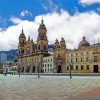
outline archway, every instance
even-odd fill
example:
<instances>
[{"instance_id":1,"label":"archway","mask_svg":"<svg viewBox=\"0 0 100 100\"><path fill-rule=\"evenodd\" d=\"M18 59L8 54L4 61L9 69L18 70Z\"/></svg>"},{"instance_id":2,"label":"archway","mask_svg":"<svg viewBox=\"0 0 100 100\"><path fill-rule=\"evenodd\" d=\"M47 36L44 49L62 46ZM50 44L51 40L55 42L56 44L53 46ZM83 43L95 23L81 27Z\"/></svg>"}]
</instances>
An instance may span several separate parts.
<instances>
[{"instance_id":1,"label":"archway","mask_svg":"<svg viewBox=\"0 0 100 100\"><path fill-rule=\"evenodd\" d=\"M93 73L94 71L94 73L98 73L98 65L94 65Z\"/></svg>"},{"instance_id":2,"label":"archway","mask_svg":"<svg viewBox=\"0 0 100 100\"><path fill-rule=\"evenodd\" d=\"M24 67L22 67L21 71L23 74L24 71Z\"/></svg>"},{"instance_id":3,"label":"archway","mask_svg":"<svg viewBox=\"0 0 100 100\"><path fill-rule=\"evenodd\" d=\"M33 66L32 71L34 74L35 72L35 66Z\"/></svg>"},{"instance_id":4,"label":"archway","mask_svg":"<svg viewBox=\"0 0 100 100\"><path fill-rule=\"evenodd\" d=\"M58 65L57 69L57 73L62 73L61 65Z\"/></svg>"}]
</instances>

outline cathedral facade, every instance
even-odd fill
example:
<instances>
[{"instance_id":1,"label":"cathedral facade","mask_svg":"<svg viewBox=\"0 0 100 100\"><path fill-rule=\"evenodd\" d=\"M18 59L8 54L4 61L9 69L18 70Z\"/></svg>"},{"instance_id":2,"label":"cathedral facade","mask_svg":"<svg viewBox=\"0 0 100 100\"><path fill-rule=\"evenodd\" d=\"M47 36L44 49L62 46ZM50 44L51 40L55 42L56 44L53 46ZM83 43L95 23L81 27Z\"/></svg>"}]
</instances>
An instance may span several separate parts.
<instances>
[{"instance_id":1,"label":"cathedral facade","mask_svg":"<svg viewBox=\"0 0 100 100\"><path fill-rule=\"evenodd\" d=\"M42 64L43 60L42 60L44 56L49 56L48 49L48 41L47 37L46 33L47 35L47 30L43 21L43 18L41 22L41 23L38 29L38 34L37 41L35 44L34 41L32 39L31 40L29 36L27 41L26 38L26 37L22 28L22 31L19 37L18 52L18 65L20 69L20 70L23 74L25 72L27 73L31 72L31 73L33 72L34 73L39 71L40 72L44 71L42 69Z\"/></svg>"},{"instance_id":2,"label":"cathedral facade","mask_svg":"<svg viewBox=\"0 0 100 100\"><path fill-rule=\"evenodd\" d=\"M41 23L38 29L38 35L36 43L35 43L29 36L27 41L24 33L23 28L19 37L18 52L18 64L21 73L35 73L39 72L43 73L47 72L54 73L69 73L71 69L73 73L96 73L100 72L100 43L95 44L91 45L90 44L85 38L84 36L83 39L79 44L77 49L71 50L66 48L66 44L64 38L60 38L62 39L59 41L56 39L55 43L53 44L54 46L52 54L51 55L48 51L48 45L47 30L43 20L42 18Z\"/></svg>"}]
</instances>

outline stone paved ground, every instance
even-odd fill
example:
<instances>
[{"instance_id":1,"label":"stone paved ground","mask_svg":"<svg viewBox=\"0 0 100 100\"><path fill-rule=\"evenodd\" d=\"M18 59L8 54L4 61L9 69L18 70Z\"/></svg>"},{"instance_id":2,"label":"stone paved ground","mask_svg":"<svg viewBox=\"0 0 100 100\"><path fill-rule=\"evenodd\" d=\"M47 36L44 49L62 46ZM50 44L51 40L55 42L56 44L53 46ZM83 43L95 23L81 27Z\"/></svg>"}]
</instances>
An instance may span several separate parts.
<instances>
[{"instance_id":1,"label":"stone paved ground","mask_svg":"<svg viewBox=\"0 0 100 100\"><path fill-rule=\"evenodd\" d=\"M67 99L68 100L100 100L100 87L95 87L97 88L93 88L92 90L85 92L79 93L78 95L66 98L65 100Z\"/></svg>"},{"instance_id":2,"label":"stone paved ground","mask_svg":"<svg viewBox=\"0 0 100 100\"><path fill-rule=\"evenodd\" d=\"M62 76L63 77L59 76L42 76L42 77L38 79L36 76L29 75L25 76L25 75L20 77L16 76L0 76L0 100L100 100L100 95L99 97L100 92L100 88L96 88L99 87L100 87L100 76L98 76L92 77L94 76L86 77L75 77L75 76L71 79L68 78L70 77ZM93 99L92 95L94 95L95 98ZM96 92L97 90L98 94ZM95 88L97 89L94 89ZM91 92L88 92L89 91ZM92 98L89 98L90 97Z\"/></svg>"}]
</instances>

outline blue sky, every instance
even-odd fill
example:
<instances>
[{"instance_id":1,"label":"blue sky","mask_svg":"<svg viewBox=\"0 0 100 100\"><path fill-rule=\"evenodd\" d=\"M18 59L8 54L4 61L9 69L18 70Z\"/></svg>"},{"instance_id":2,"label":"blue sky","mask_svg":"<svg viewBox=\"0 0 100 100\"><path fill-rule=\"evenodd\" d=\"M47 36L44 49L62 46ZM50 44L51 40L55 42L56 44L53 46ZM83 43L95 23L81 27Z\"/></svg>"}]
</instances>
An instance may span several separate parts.
<instances>
[{"instance_id":1,"label":"blue sky","mask_svg":"<svg viewBox=\"0 0 100 100\"><path fill-rule=\"evenodd\" d=\"M16 28L15 29L22 25L26 27L25 23L31 23L33 20L33 24L40 23L41 19L40 19L42 15L44 15L44 19L46 24L49 30L52 27L55 27L55 31L57 27L57 23L53 26L51 23L53 22L48 23L50 19L51 20L52 18L52 21L57 19L53 19L56 18L61 17L62 20L60 20L65 22L63 19L64 16L65 18L64 19L70 19L68 22L67 20L65 26L70 25L74 26L76 24L74 23L72 25L72 21L73 22L77 21L76 23L78 23L78 18L83 20L82 18L87 19L87 18L83 17L86 16L95 16L95 18L93 17L91 17L91 20L97 18L98 18L99 21L100 13L100 0L63 0L0 0L0 27L1 33L0 31L1 37L0 38L4 38L2 37L8 36L9 33L7 32L11 29L13 30L11 31L12 33L14 29L12 28ZM7 45L7 47L0 46L1 49L0 50L6 50L14 48L18 48L16 47L18 46L11 43L6 43L7 42L14 40L9 38L7 41L5 41L5 45ZM78 38L78 41L76 42L72 40L66 40L66 42L68 42L69 47L71 47L75 44L72 43L77 43L82 39L79 39L81 36L86 34L85 31L87 30L86 28L82 30L79 29L78 31L82 32L84 31L84 33L81 34L83 35L76 35L80 37L74 38L76 39L75 40ZM31 32L36 32L34 30L25 28L26 32L29 32L29 36L30 35L34 37L35 39L36 41L36 37L37 35L34 36L33 35L34 33ZM65 33L63 30L63 34L60 34L62 32L60 28L59 31L57 31L60 35L61 36L67 35L66 36L72 37L68 35L73 33L69 33L72 31L67 31L69 32L68 34L66 33L65 35L66 30L65 29ZM99 32L97 26L90 26L89 25L90 30L92 28L94 32L98 31L97 32L98 35L98 32ZM50 39L51 43L57 38L60 40L61 39L57 37L57 34L54 39L54 40ZM55 32L54 29L47 33L50 35L50 32ZM33 25L35 28L35 30L38 26L37 25ZM64 22L57 21L59 22L59 24ZM18 38L19 33L16 33ZM83 25L84 22L79 23ZM28 37L28 33L24 33L27 35ZM18 44L18 40L17 39L14 43L17 41ZM4 36L3 35L3 34L8 34ZM84 24L86 26L88 26L87 24ZM76 20L74 21L73 20L76 18ZM94 20L93 25L94 23L96 24ZM89 41L92 43L92 40ZM95 37L99 36L97 35L97 36L93 36ZM30 32L29 29L32 31ZM3 41L2 39L1 44ZM91 33L94 34L96 34L95 33ZM69 15L69 18L67 18L68 17ZM61 25L63 26L62 23ZM81 33L76 33L79 34ZM51 37L53 36L52 34ZM13 38L12 36L11 38ZM98 24L98 21L97 22ZM92 25L92 22L91 23ZM88 34L87 35L88 37ZM71 46L70 45L71 43Z\"/></svg>"},{"instance_id":2,"label":"blue sky","mask_svg":"<svg viewBox=\"0 0 100 100\"><path fill-rule=\"evenodd\" d=\"M18 17L22 19L32 20L36 17L35 16L42 14L50 13L54 11L60 12L61 10L62 9L63 9L69 12L69 14L74 15L76 12L77 11L81 13L84 12L90 11L92 10L100 14L100 11L99 11L96 9L100 7L100 3L94 3L90 5L86 6L84 6L81 4L80 4L78 0L0 0L0 17L2 20L0 22L0 26L3 27L7 27L12 24L11 23L9 20L10 17ZM22 16L21 17L21 12L26 10L31 13L31 17L30 15Z\"/></svg>"}]
</instances>

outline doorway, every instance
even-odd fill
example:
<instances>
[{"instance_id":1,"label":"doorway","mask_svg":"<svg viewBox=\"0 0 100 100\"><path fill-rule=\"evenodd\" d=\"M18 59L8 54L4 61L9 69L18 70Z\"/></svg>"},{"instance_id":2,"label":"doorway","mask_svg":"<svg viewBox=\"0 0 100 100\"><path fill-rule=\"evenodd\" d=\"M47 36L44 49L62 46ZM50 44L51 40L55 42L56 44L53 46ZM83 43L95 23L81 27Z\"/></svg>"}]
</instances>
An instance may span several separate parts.
<instances>
[{"instance_id":1,"label":"doorway","mask_svg":"<svg viewBox=\"0 0 100 100\"><path fill-rule=\"evenodd\" d=\"M21 72L23 73L24 72L24 68L23 66Z\"/></svg>"},{"instance_id":2,"label":"doorway","mask_svg":"<svg viewBox=\"0 0 100 100\"><path fill-rule=\"evenodd\" d=\"M34 74L35 72L35 66L33 66L32 71Z\"/></svg>"},{"instance_id":3,"label":"doorway","mask_svg":"<svg viewBox=\"0 0 100 100\"><path fill-rule=\"evenodd\" d=\"M58 65L57 72L57 73L61 73L62 72L61 65Z\"/></svg>"},{"instance_id":4,"label":"doorway","mask_svg":"<svg viewBox=\"0 0 100 100\"><path fill-rule=\"evenodd\" d=\"M98 73L98 65L94 65L93 71L94 73Z\"/></svg>"}]
</instances>

